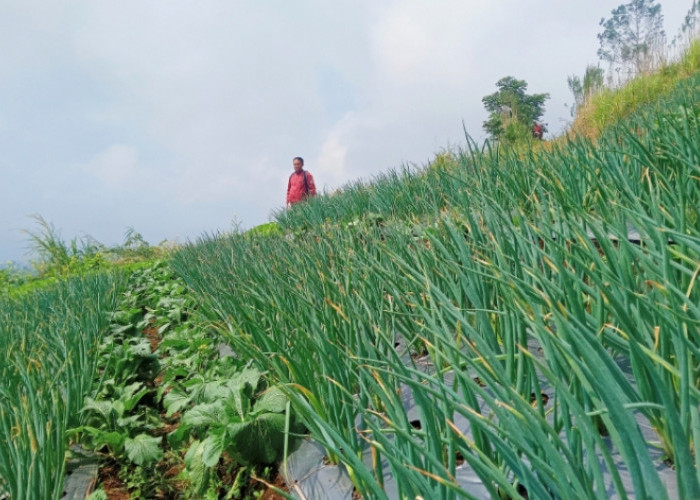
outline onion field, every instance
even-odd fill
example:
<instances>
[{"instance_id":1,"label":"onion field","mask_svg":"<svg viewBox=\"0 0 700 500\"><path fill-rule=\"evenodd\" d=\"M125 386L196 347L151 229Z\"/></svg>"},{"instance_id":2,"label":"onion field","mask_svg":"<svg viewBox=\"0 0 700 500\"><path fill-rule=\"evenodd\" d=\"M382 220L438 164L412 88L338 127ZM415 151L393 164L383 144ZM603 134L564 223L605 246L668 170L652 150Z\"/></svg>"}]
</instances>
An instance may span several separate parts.
<instances>
[{"instance_id":1,"label":"onion field","mask_svg":"<svg viewBox=\"0 0 700 500\"><path fill-rule=\"evenodd\" d=\"M85 278L68 280L49 290L41 291L20 300L0 299L0 347L2 354L0 365L0 497L36 499L61 498L67 446L67 430L78 424L84 399L91 393L98 359L96 349L107 326L107 313L114 310L119 280L104 274Z\"/></svg>"},{"instance_id":2,"label":"onion field","mask_svg":"<svg viewBox=\"0 0 700 500\"><path fill-rule=\"evenodd\" d=\"M279 214L283 235L238 235L206 238L177 252L172 264L195 294L201 310L235 349L277 380L311 435L325 446L332 461L345 465L359 493L368 498L386 498L384 467L389 467L401 498L469 498L473 495L457 478L468 467L494 498L700 498L700 474L696 459L700 442L700 225L700 78L686 80L667 96L606 131L596 142L572 139L547 150L511 151L492 149L459 151L424 171L392 173ZM416 416L406 415L407 397L419 408ZM659 473L664 467L672 472L672 484ZM654 431L651 437L641 431L644 425Z\"/></svg>"},{"instance_id":3,"label":"onion field","mask_svg":"<svg viewBox=\"0 0 700 500\"><path fill-rule=\"evenodd\" d=\"M442 154L427 168L398 170L278 212L275 223L257 231L204 237L177 250L166 259L112 273L94 272L15 297L0 297L0 499L62 499L78 455L100 464L99 489L90 498L281 498L293 494L281 479L286 458L302 439L312 439L324 447L327 463L339 465L352 479L354 498L401 499L511 498L516 499L700 498L700 205L700 74L684 80L661 98L608 128L598 139L568 138L527 148L466 147Z\"/></svg>"}]
</instances>

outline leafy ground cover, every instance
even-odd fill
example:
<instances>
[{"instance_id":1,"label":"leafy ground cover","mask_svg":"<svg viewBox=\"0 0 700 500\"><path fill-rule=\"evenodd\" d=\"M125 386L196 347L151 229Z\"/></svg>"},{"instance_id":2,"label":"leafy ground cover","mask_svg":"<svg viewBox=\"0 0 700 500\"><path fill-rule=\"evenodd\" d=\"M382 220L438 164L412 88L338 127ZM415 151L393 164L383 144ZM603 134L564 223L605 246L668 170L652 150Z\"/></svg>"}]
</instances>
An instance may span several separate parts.
<instances>
[{"instance_id":1,"label":"leafy ground cover","mask_svg":"<svg viewBox=\"0 0 700 500\"><path fill-rule=\"evenodd\" d=\"M69 435L87 449L97 451L101 458L101 489L94 494L97 498L274 498L274 490L265 485L276 480L276 467L285 444L285 431L298 430L294 421L287 418L287 398L277 389L269 386L263 373L234 357L220 358L218 344L222 339L216 332L197 321L194 315L194 305L182 281L175 278L167 264L160 261L132 273L117 308L111 315L110 329L100 345L94 392L84 400L81 425L69 429Z\"/></svg>"}]
</instances>

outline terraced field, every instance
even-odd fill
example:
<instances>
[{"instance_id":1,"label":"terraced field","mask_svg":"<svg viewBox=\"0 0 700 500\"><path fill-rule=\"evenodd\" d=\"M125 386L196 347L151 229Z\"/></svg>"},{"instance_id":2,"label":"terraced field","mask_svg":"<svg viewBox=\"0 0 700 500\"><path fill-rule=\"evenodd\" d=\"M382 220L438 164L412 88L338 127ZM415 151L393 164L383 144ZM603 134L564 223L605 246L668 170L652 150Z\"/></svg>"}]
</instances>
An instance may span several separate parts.
<instances>
[{"instance_id":1,"label":"terraced field","mask_svg":"<svg viewBox=\"0 0 700 500\"><path fill-rule=\"evenodd\" d=\"M300 446L308 452L306 471L332 470L344 487L333 493L346 498L700 498L700 286L700 75L694 74L649 105L607 127L597 139L572 138L515 149L467 147L442 154L427 168L389 173L279 213L275 223L248 232L204 238L177 250L166 259L119 271L90 273L18 296L0 299L0 498L61 498L84 463L99 465L97 498L273 498L287 495L323 497L298 471Z\"/></svg>"}]
</instances>

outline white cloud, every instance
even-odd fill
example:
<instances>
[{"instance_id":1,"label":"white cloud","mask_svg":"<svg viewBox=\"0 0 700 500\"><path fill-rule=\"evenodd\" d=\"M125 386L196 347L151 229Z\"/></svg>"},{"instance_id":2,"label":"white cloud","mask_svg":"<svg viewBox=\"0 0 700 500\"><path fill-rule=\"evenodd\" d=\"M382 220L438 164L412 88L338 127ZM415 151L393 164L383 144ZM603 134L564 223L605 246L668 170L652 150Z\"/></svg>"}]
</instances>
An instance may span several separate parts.
<instances>
[{"instance_id":1,"label":"white cloud","mask_svg":"<svg viewBox=\"0 0 700 500\"><path fill-rule=\"evenodd\" d=\"M380 8L378 18L372 29L371 44L378 74L392 83L409 87L417 84L436 83L453 88L460 83L473 71L479 69L474 66L475 39L481 35L484 23L481 18L488 4L491 15L498 15L499 7L483 0L465 2L457 0L447 0L440 2L428 2L420 0L393 2L388 8Z\"/></svg>"},{"instance_id":2,"label":"white cloud","mask_svg":"<svg viewBox=\"0 0 700 500\"><path fill-rule=\"evenodd\" d=\"M120 98L114 103L120 110L102 114L103 119L114 117L133 123L152 141L169 150L171 157L167 175L161 180L161 187L186 204L217 201L232 197L274 197L272 192L252 194L254 190L266 190L267 186L257 182L262 159L273 157L271 168L284 178L295 144L314 144L321 107L319 97L313 94L315 75L309 70L315 64L303 33L299 36L294 25L270 13L267 7L214 2L198 4L172 2L167 9L140 1L110 6L94 4L88 16L89 20L75 35L73 44L81 62L95 77L104 80ZM139 11L138 19L133 18L134 9Z\"/></svg>"},{"instance_id":3,"label":"white cloud","mask_svg":"<svg viewBox=\"0 0 700 500\"><path fill-rule=\"evenodd\" d=\"M422 71L429 58L434 53L431 49L431 39L427 28L420 18L416 18L408 11L389 13L375 29L373 44L376 52L377 62L380 68L394 79L398 80L414 78L416 74Z\"/></svg>"},{"instance_id":4,"label":"white cloud","mask_svg":"<svg viewBox=\"0 0 700 500\"><path fill-rule=\"evenodd\" d=\"M348 143L351 139L347 135L348 130L344 126L348 121L349 116L330 131L327 137L321 146L317 159L318 171L324 176L324 182L318 185L337 185L347 179L346 161L348 149Z\"/></svg>"},{"instance_id":5,"label":"white cloud","mask_svg":"<svg viewBox=\"0 0 700 500\"><path fill-rule=\"evenodd\" d=\"M104 186L113 189L118 189L124 187L127 183L135 181L139 170L139 163L138 152L132 147L120 144L113 144L86 163L78 166L79 170L97 178Z\"/></svg>"}]
</instances>

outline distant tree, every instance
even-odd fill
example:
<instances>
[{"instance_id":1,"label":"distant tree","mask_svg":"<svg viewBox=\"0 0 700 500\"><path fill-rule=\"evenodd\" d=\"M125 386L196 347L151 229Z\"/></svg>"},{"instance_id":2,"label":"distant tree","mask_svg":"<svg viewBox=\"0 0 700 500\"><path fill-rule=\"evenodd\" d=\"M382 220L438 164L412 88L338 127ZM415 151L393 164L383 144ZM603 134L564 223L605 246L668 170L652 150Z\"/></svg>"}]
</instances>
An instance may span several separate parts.
<instances>
[{"instance_id":1,"label":"distant tree","mask_svg":"<svg viewBox=\"0 0 700 500\"><path fill-rule=\"evenodd\" d=\"M685 17L684 22L681 28L682 32L686 33L695 33L700 23L700 1L695 1Z\"/></svg>"},{"instance_id":2,"label":"distant tree","mask_svg":"<svg viewBox=\"0 0 700 500\"><path fill-rule=\"evenodd\" d=\"M700 27L700 0L694 1L691 7L685 17L684 21L678 34L673 41L673 45L681 44L690 42L698 35Z\"/></svg>"},{"instance_id":3,"label":"distant tree","mask_svg":"<svg viewBox=\"0 0 700 500\"><path fill-rule=\"evenodd\" d=\"M649 68L654 55L654 49L659 49L665 45L665 34L663 30L663 17L660 4L656 4L654 0L632 0L628 3L621 5L611 12L612 16L608 19L602 18L599 24L604 30L598 34L600 45L597 53L601 60L608 62L611 67L618 65L617 69L628 69L634 74L638 74Z\"/></svg>"},{"instance_id":4,"label":"distant tree","mask_svg":"<svg viewBox=\"0 0 700 500\"><path fill-rule=\"evenodd\" d=\"M574 96L574 105L571 109L572 116L575 114L576 110L587 103L591 97L601 90L604 85L604 70L598 66L588 65L582 79L576 75L570 76L567 79L568 85Z\"/></svg>"},{"instance_id":5,"label":"distant tree","mask_svg":"<svg viewBox=\"0 0 700 500\"><path fill-rule=\"evenodd\" d=\"M534 122L538 121L544 113L544 103L549 97L549 93L526 95L527 83L523 80L519 80L509 76L501 79L496 83L498 91L493 94L485 96L482 100L486 109L489 113L488 119L483 123L483 127L492 139L513 141L530 135Z\"/></svg>"}]
</instances>

